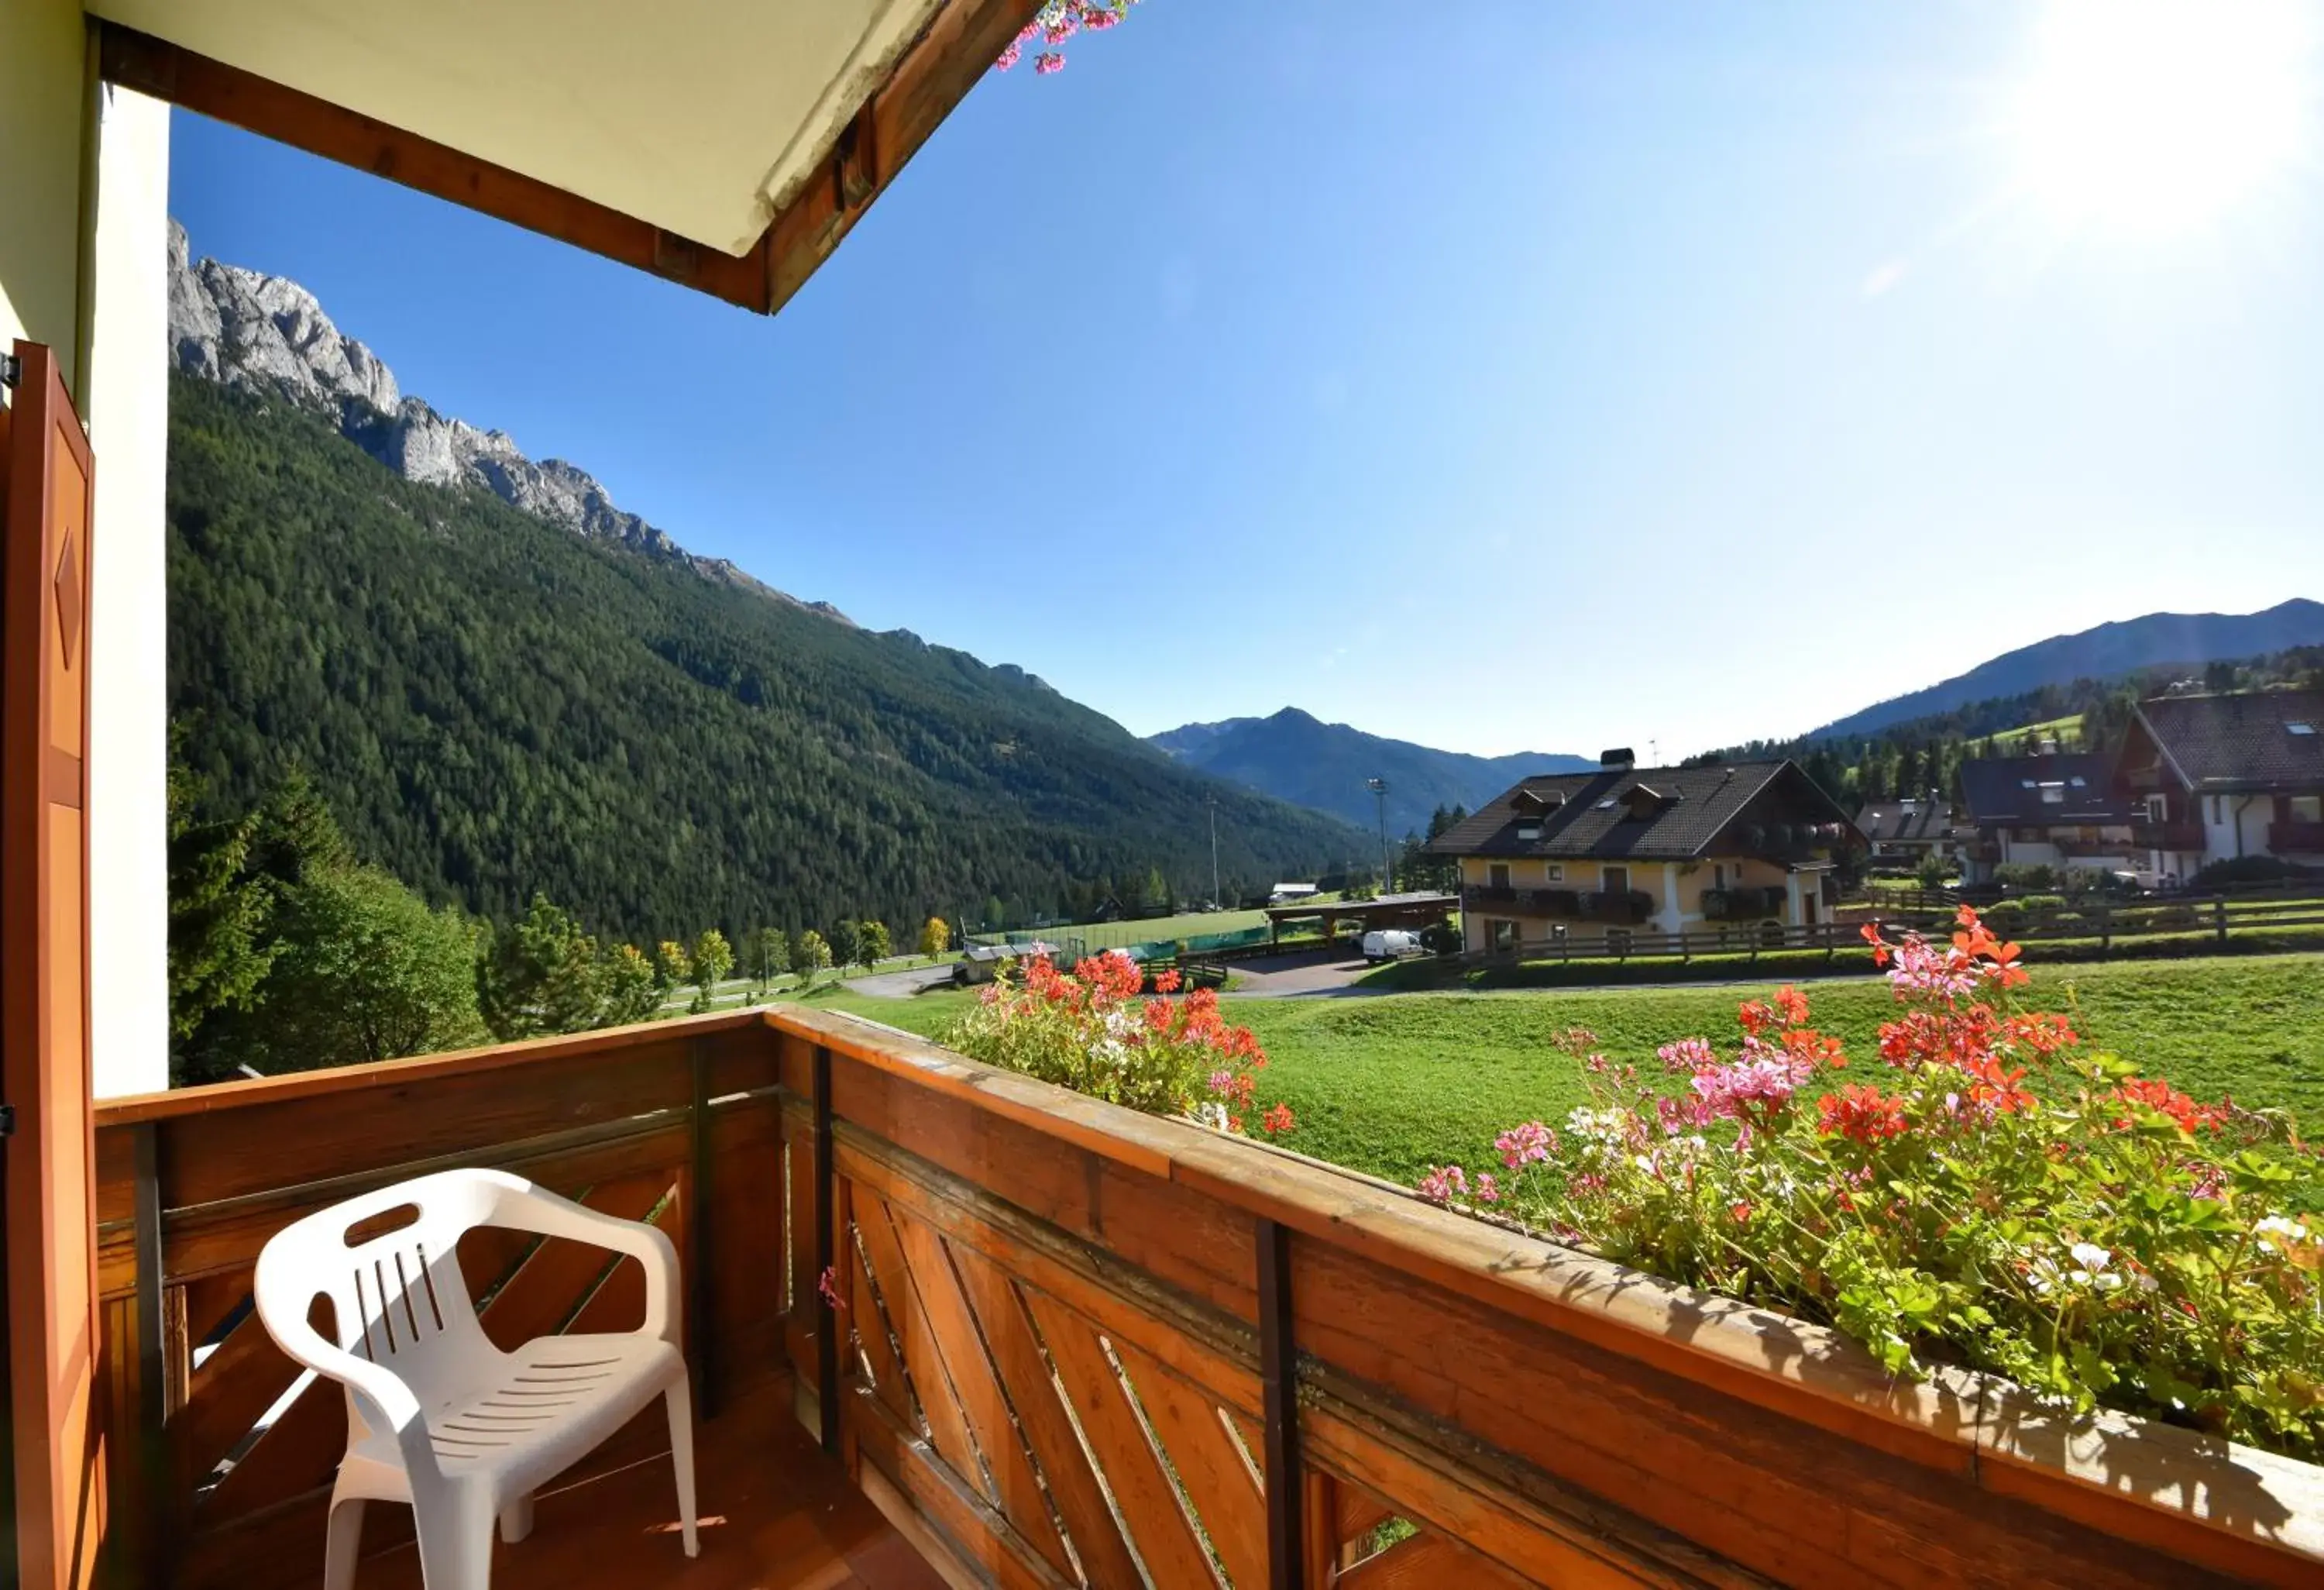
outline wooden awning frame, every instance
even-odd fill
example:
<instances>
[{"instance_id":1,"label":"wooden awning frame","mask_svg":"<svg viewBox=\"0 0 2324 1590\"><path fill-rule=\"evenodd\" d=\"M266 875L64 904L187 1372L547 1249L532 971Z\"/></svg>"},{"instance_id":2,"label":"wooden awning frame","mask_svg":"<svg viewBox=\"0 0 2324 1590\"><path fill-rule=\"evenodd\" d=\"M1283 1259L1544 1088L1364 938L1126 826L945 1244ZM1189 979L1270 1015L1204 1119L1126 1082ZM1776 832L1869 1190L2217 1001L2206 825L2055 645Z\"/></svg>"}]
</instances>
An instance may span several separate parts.
<instances>
[{"instance_id":1,"label":"wooden awning frame","mask_svg":"<svg viewBox=\"0 0 2324 1590\"><path fill-rule=\"evenodd\" d=\"M805 183L747 253L738 257L468 153L134 30L99 22L99 72L106 80L638 268L756 312L772 315L789 300L1038 10L1040 0L950 0L840 130L824 161L826 179Z\"/></svg>"}]
</instances>

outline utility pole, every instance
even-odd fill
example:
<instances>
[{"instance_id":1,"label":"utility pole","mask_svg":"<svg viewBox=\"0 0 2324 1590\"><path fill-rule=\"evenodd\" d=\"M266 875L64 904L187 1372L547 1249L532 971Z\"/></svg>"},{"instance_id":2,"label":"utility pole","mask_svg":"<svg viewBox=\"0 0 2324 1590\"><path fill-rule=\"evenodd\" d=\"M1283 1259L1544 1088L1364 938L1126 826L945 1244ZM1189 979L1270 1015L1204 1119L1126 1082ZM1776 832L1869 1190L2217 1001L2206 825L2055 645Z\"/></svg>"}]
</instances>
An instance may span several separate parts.
<instances>
[{"instance_id":1,"label":"utility pole","mask_svg":"<svg viewBox=\"0 0 2324 1590\"><path fill-rule=\"evenodd\" d=\"M1213 792L1206 796L1209 816L1211 848L1213 864L1213 884L1212 900L1213 910L1220 909L1222 905L1216 830L1216 798Z\"/></svg>"},{"instance_id":2,"label":"utility pole","mask_svg":"<svg viewBox=\"0 0 2324 1590\"><path fill-rule=\"evenodd\" d=\"M1389 788L1385 778L1374 777L1367 781L1367 788L1376 795L1382 862L1381 893L1391 892L1393 888L1389 853L1385 824L1385 799Z\"/></svg>"}]
</instances>

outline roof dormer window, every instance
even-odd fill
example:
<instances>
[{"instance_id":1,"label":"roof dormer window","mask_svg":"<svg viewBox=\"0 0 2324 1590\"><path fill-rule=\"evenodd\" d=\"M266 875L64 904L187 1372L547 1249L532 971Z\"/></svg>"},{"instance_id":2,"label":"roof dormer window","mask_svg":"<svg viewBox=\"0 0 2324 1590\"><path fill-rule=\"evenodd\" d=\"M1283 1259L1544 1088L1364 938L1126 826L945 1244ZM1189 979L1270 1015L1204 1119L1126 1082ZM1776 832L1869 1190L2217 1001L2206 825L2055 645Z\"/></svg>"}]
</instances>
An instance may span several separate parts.
<instances>
[{"instance_id":1,"label":"roof dormer window","mask_svg":"<svg viewBox=\"0 0 2324 1590\"><path fill-rule=\"evenodd\" d=\"M2292 735L2301 736L2314 736L2317 732L2315 725L2308 721L2289 721L2285 726L2287 732Z\"/></svg>"}]
</instances>

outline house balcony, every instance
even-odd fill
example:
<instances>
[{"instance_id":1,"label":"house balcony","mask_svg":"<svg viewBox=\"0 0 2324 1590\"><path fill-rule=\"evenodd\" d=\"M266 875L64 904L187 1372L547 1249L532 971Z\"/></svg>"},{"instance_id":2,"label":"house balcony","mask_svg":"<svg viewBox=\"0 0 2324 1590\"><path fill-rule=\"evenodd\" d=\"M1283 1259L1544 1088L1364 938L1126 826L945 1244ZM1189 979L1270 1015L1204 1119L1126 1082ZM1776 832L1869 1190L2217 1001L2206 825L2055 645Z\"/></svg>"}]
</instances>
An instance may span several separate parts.
<instances>
[{"instance_id":1,"label":"house balcony","mask_svg":"<svg viewBox=\"0 0 2324 1590\"><path fill-rule=\"evenodd\" d=\"M1716 921L1736 921L1785 915L1790 907L1787 888L1748 886L1723 889L1705 889L1702 895L1702 913L1706 920Z\"/></svg>"},{"instance_id":2,"label":"house balcony","mask_svg":"<svg viewBox=\"0 0 2324 1590\"><path fill-rule=\"evenodd\" d=\"M1650 1279L1283 1151L1072 1095L843 1015L780 1006L444 1056L186 1090L98 1106L97 1209L108 1583L257 1589L316 1583L346 1405L333 1386L305 1384L247 1309L258 1250L288 1221L356 1193L454 1165L493 1165L670 1234L681 1257L684 1333L696 1396L703 1555L682 1557L658 1412L541 1493L530 1537L495 1548L498 1590L936 1585L1287 1586L1889 1583L1896 1562L1949 1565L1936 1577L2107 1585L2312 1582L2324 1563L2319 1471L2163 1427L2072 1423L2011 1388L1951 1372L1901 1382L1832 1332ZM636 1267L586 1248L474 1233L458 1257L494 1339L635 1327L644 1306ZM368 1590L419 1585L402 1510L373 1506L358 1583Z\"/></svg>"},{"instance_id":3,"label":"house balcony","mask_svg":"<svg viewBox=\"0 0 2324 1590\"><path fill-rule=\"evenodd\" d=\"M2198 853L2204 850L2206 842L2202 824L2190 820L2134 823L2131 828L2132 845L2136 849Z\"/></svg>"},{"instance_id":4,"label":"house balcony","mask_svg":"<svg viewBox=\"0 0 2324 1590\"><path fill-rule=\"evenodd\" d=\"M2276 855L2324 855L2324 822L2300 820L2283 820L2271 823L2267 833L2270 852Z\"/></svg>"},{"instance_id":5,"label":"house balcony","mask_svg":"<svg viewBox=\"0 0 2324 1590\"><path fill-rule=\"evenodd\" d=\"M1579 914L1584 920L1619 925L1636 925L1645 923L1652 917L1655 908L1653 897L1641 890L1583 892L1578 895Z\"/></svg>"}]
</instances>

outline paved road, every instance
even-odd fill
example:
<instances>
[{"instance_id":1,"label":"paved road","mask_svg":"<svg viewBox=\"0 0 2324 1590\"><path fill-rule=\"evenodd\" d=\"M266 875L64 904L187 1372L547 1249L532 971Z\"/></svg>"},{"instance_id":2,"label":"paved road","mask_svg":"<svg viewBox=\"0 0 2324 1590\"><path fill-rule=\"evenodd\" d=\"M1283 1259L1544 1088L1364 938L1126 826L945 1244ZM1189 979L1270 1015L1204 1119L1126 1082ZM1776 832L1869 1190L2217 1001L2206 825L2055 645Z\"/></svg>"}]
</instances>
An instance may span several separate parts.
<instances>
[{"instance_id":1,"label":"paved road","mask_svg":"<svg viewBox=\"0 0 2324 1590\"><path fill-rule=\"evenodd\" d=\"M1340 997L1370 995L1382 991L1354 986L1358 980L1376 967L1343 948L1326 950L1314 950L1232 962L1229 970L1238 980L1233 997Z\"/></svg>"},{"instance_id":2,"label":"paved road","mask_svg":"<svg viewBox=\"0 0 2324 1590\"><path fill-rule=\"evenodd\" d=\"M923 966L872 975L847 981L846 985L851 991L873 997L900 999L908 998L928 988L951 983L953 967L948 963L932 966Z\"/></svg>"}]
</instances>

